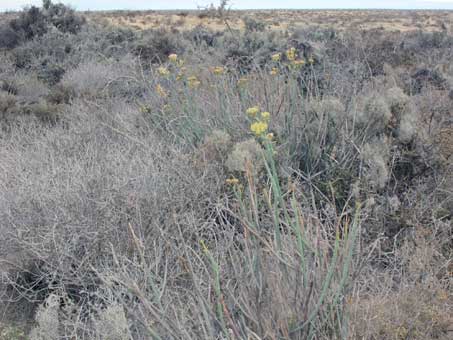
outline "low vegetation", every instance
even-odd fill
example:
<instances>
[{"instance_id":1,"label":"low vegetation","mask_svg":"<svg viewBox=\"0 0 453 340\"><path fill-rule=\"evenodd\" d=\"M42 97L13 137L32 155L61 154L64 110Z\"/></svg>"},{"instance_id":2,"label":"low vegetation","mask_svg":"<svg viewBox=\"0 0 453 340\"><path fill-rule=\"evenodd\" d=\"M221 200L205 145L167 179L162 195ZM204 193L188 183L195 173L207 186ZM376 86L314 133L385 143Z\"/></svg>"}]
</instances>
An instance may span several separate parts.
<instances>
[{"instance_id":1,"label":"low vegetation","mask_svg":"<svg viewBox=\"0 0 453 340\"><path fill-rule=\"evenodd\" d=\"M452 159L453 146L453 36L447 28L443 32L366 30L360 31L293 27L280 31L271 30L255 18L246 19L243 31L230 27L224 13L208 7L203 13L225 21L225 31L214 31L202 25L189 30L168 29L134 30L84 18L66 6L45 1L42 8L30 7L0 25L0 267L0 339L385 339L450 339L453 334L453 226Z\"/></svg>"}]
</instances>

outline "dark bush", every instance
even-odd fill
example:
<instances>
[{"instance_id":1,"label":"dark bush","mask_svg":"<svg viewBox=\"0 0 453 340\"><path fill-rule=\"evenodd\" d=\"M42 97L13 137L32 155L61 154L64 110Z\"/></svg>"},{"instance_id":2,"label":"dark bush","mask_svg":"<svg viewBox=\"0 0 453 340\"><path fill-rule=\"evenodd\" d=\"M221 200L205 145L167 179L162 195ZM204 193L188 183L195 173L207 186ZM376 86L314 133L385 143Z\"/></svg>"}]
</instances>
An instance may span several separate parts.
<instances>
[{"instance_id":1,"label":"dark bush","mask_svg":"<svg viewBox=\"0 0 453 340\"><path fill-rule=\"evenodd\" d=\"M42 12L38 7L33 6L20 13L19 17L10 21L10 26L18 35L22 41L30 40L36 36L44 35L48 30L48 26L46 18Z\"/></svg>"},{"instance_id":2,"label":"dark bush","mask_svg":"<svg viewBox=\"0 0 453 340\"><path fill-rule=\"evenodd\" d=\"M43 35L48 32L50 26L56 27L61 32L74 34L78 33L85 22L85 18L76 14L74 10L62 4L53 4L49 1L45 1L42 9L32 6L21 12L18 18L12 19L9 23L8 27L3 27L0 31L0 47L12 48L16 46L21 42L24 42Z\"/></svg>"},{"instance_id":3,"label":"dark bush","mask_svg":"<svg viewBox=\"0 0 453 340\"><path fill-rule=\"evenodd\" d=\"M73 9L60 3L61 4L50 4L47 9L45 8L45 16L50 23L62 32L74 34L78 33L85 22L85 18L77 15Z\"/></svg>"},{"instance_id":4,"label":"dark bush","mask_svg":"<svg viewBox=\"0 0 453 340\"><path fill-rule=\"evenodd\" d=\"M220 43L225 54L225 62L233 62L238 65L238 67L244 71L248 70L254 65L264 65L270 61L270 55L276 51L282 50L287 43L287 41L283 39L275 32L251 32L249 31L242 34L238 33L236 36L229 35L225 35Z\"/></svg>"},{"instance_id":5,"label":"dark bush","mask_svg":"<svg viewBox=\"0 0 453 340\"><path fill-rule=\"evenodd\" d=\"M35 73L39 79L50 85L56 84L60 79L66 69L70 68L77 65L81 57L85 52L78 48L73 48L77 43L76 36L68 33L63 33L54 29L42 36L38 37L19 46L14 49L11 54L13 63L16 68Z\"/></svg>"},{"instance_id":6,"label":"dark bush","mask_svg":"<svg viewBox=\"0 0 453 340\"><path fill-rule=\"evenodd\" d=\"M9 119L9 116L13 115L16 111L16 104L17 102L16 97L10 94L0 93L0 121L5 121Z\"/></svg>"},{"instance_id":7,"label":"dark bush","mask_svg":"<svg viewBox=\"0 0 453 340\"><path fill-rule=\"evenodd\" d=\"M13 79L3 79L0 83L1 84L0 89L3 91L9 93L7 94L17 95L18 91L18 87L16 81Z\"/></svg>"},{"instance_id":8,"label":"dark bush","mask_svg":"<svg viewBox=\"0 0 453 340\"><path fill-rule=\"evenodd\" d=\"M48 123L53 124L57 122L60 116L60 106L43 100L36 102L29 102L18 100L18 97L10 94L0 93L0 123L6 123L7 125L20 116L27 115L35 116L44 123Z\"/></svg>"},{"instance_id":9,"label":"dark bush","mask_svg":"<svg viewBox=\"0 0 453 340\"><path fill-rule=\"evenodd\" d=\"M51 91L46 97L47 101L52 104L69 104L74 96L75 98L75 93L74 89L68 86L65 86L61 84L57 84L57 85L53 87Z\"/></svg>"},{"instance_id":10,"label":"dark bush","mask_svg":"<svg viewBox=\"0 0 453 340\"><path fill-rule=\"evenodd\" d=\"M44 62L43 67L39 70L37 75L39 80L40 80L49 85L52 86L58 83L61 79L65 73L65 69L60 65L54 63Z\"/></svg>"},{"instance_id":11,"label":"dark bush","mask_svg":"<svg viewBox=\"0 0 453 340\"><path fill-rule=\"evenodd\" d=\"M223 36L224 32L212 32L205 27L200 25L189 31L183 33L184 38L198 46L202 45L212 47L218 42L219 37Z\"/></svg>"},{"instance_id":12,"label":"dark bush","mask_svg":"<svg viewBox=\"0 0 453 340\"><path fill-rule=\"evenodd\" d=\"M106 33L106 39L110 44L115 45L122 44L126 42L130 42L135 40L136 38L135 32L130 29L120 27L116 28L116 26L114 29Z\"/></svg>"},{"instance_id":13,"label":"dark bush","mask_svg":"<svg viewBox=\"0 0 453 340\"><path fill-rule=\"evenodd\" d=\"M36 116L39 119L43 122L53 124L57 122L60 117L59 109L60 109L58 105L52 104L44 100L37 103L33 103L23 106L24 113Z\"/></svg>"},{"instance_id":14,"label":"dark bush","mask_svg":"<svg viewBox=\"0 0 453 340\"><path fill-rule=\"evenodd\" d=\"M445 89L446 84L446 80L439 73L439 72L423 68L415 72L411 77L412 82L411 91L413 93L420 93L423 88L427 86L433 87L437 89Z\"/></svg>"},{"instance_id":15,"label":"dark bush","mask_svg":"<svg viewBox=\"0 0 453 340\"><path fill-rule=\"evenodd\" d=\"M264 22L258 21L248 16L243 19L245 26L246 31L255 32L262 32L264 31L266 27Z\"/></svg>"},{"instance_id":16,"label":"dark bush","mask_svg":"<svg viewBox=\"0 0 453 340\"><path fill-rule=\"evenodd\" d=\"M0 27L0 48L4 48L11 49L15 47L19 44L19 36L14 30L14 29L7 25L3 25L1 26Z\"/></svg>"},{"instance_id":17,"label":"dark bush","mask_svg":"<svg viewBox=\"0 0 453 340\"><path fill-rule=\"evenodd\" d=\"M12 52L13 65L17 68L22 69L22 68L26 68L30 65L31 65L32 61L34 58L34 54L32 49L27 48L23 46L18 46L20 47L15 48Z\"/></svg>"},{"instance_id":18,"label":"dark bush","mask_svg":"<svg viewBox=\"0 0 453 340\"><path fill-rule=\"evenodd\" d=\"M145 36L140 39L133 48L133 53L145 61L154 62L165 61L170 53L176 53L180 54L183 50L182 45L178 39L179 35L166 30L161 29L159 30L144 32Z\"/></svg>"}]
</instances>

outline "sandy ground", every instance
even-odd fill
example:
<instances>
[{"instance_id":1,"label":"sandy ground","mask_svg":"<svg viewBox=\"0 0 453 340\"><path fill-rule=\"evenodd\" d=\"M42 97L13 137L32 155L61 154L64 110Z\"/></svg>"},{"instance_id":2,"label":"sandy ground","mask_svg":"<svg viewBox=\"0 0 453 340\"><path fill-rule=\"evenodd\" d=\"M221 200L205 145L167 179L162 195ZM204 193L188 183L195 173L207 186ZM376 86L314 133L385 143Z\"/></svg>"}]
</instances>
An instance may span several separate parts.
<instances>
[{"instance_id":1,"label":"sandy ground","mask_svg":"<svg viewBox=\"0 0 453 340\"><path fill-rule=\"evenodd\" d=\"M105 20L112 24L131 27L137 29L153 29L165 27L170 27L182 30L189 30L197 26L204 26L213 30L225 30L225 18L232 29L241 29L245 28L244 19L248 17L263 23L269 30L286 30L290 28L302 28L312 26L320 26L325 28L348 29L381 29L391 31L408 31L422 29L426 31L432 31L453 30L453 11L407 11L385 10L288 10L268 10L264 11L234 11L227 13L223 19L198 11L137 11L91 12L86 14L92 20Z\"/></svg>"}]
</instances>

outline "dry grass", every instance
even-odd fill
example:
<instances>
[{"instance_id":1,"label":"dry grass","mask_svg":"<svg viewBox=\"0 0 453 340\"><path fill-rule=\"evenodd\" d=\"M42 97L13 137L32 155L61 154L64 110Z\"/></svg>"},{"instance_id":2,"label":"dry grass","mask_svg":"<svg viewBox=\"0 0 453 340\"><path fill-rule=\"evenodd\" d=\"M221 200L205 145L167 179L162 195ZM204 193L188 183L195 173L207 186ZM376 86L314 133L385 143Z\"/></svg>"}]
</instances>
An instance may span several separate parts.
<instances>
[{"instance_id":1,"label":"dry grass","mask_svg":"<svg viewBox=\"0 0 453 340\"><path fill-rule=\"evenodd\" d=\"M365 29L365 30L380 29L387 31L406 32L422 29L428 32L439 32L445 29L451 30L451 23L453 19L452 11L415 11L393 10L269 10L252 11L231 11L226 18L230 27L234 29L244 29L244 18L250 17L264 24L269 30L282 31L292 28L305 28L313 26L338 30ZM224 19L201 16L199 11L184 11L183 15L177 11L134 11L130 12L118 11L116 12L93 12L87 13L88 17L95 21L104 20L114 25L125 26L140 30L172 27L181 30L190 30L198 26L204 26L215 31L223 31L225 27Z\"/></svg>"}]
</instances>

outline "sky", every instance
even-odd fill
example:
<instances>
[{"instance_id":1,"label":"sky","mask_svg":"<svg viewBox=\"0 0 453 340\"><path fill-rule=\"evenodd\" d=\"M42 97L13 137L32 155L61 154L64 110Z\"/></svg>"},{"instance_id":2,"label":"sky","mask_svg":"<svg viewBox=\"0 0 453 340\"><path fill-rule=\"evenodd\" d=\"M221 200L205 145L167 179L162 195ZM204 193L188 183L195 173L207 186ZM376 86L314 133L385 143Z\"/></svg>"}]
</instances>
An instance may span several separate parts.
<instances>
[{"instance_id":1,"label":"sky","mask_svg":"<svg viewBox=\"0 0 453 340\"><path fill-rule=\"evenodd\" d=\"M260 9L287 8L291 9L332 8L378 8L401 9L453 9L453 0L381 0L377 1L367 0L344 0L340 1L330 0L231 0L232 9ZM204 6L211 3L218 4L220 0L62 0L60 1L71 6L79 10L101 10L128 9L132 10L141 9L196 9L200 6ZM19 10L28 5L39 5L43 2L40 0L0 0L0 11L11 10ZM57 0L53 2L61 2Z\"/></svg>"}]
</instances>

